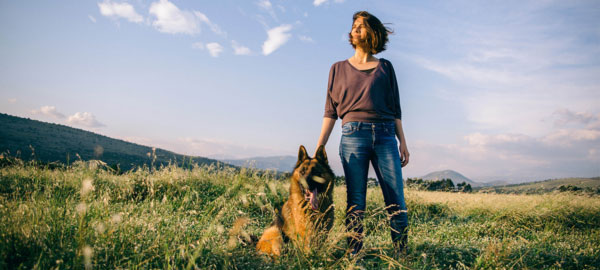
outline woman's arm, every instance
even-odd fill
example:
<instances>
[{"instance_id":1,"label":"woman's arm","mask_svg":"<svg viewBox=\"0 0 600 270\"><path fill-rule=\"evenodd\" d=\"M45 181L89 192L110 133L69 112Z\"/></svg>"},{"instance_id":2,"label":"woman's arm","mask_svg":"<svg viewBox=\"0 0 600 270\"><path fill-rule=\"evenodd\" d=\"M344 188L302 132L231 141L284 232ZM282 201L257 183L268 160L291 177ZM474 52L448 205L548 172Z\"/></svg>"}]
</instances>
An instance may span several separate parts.
<instances>
[{"instance_id":1,"label":"woman's arm","mask_svg":"<svg viewBox=\"0 0 600 270\"><path fill-rule=\"evenodd\" d=\"M327 117L323 117L323 120L321 132L318 140L317 147L317 148L322 145L326 145L332 130L336 121L336 119L331 118Z\"/></svg>"},{"instance_id":2,"label":"woman's arm","mask_svg":"<svg viewBox=\"0 0 600 270\"><path fill-rule=\"evenodd\" d=\"M403 128L402 127L402 123L401 119L396 118L395 120L396 124L396 135L400 142L400 147L399 147L401 162L402 160L402 167L406 166L408 164L409 160L409 153L406 144L406 140L404 136Z\"/></svg>"}]
</instances>

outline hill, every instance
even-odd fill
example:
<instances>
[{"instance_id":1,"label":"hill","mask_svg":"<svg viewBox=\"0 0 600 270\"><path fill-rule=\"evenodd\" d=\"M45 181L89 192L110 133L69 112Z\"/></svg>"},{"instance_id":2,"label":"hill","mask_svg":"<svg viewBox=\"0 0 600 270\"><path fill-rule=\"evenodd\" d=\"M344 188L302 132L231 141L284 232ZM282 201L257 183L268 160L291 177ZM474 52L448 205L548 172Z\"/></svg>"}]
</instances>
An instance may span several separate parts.
<instances>
[{"instance_id":1,"label":"hill","mask_svg":"<svg viewBox=\"0 0 600 270\"><path fill-rule=\"evenodd\" d=\"M571 178L551 179L540 181L509 185L489 187L482 187L478 189L482 192L508 193L525 194L538 194L550 192L558 190L560 186L571 186L583 189L589 188L592 189L596 189L600 188L600 177L595 177L591 178Z\"/></svg>"},{"instance_id":2,"label":"hill","mask_svg":"<svg viewBox=\"0 0 600 270\"><path fill-rule=\"evenodd\" d=\"M432 172L422 177L420 177L424 180L434 180L451 179L454 184L465 182L469 184L473 187L483 186L483 184L478 182L472 181L472 180L457 172L452 170L444 170L442 171L438 171Z\"/></svg>"},{"instance_id":3,"label":"hill","mask_svg":"<svg viewBox=\"0 0 600 270\"><path fill-rule=\"evenodd\" d=\"M79 159L85 160L98 159L103 161L112 166L118 165L123 171L143 165L164 165L172 162L180 165L191 162L201 164L220 164L220 161L201 157L186 156L162 149L156 148L154 163L152 159L153 148L113 138L87 131L58 124L44 122L0 113L0 153L5 152L25 160L34 159L45 163L56 162L68 164Z\"/></svg>"},{"instance_id":4,"label":"hill","mask_svg":"<svg viewBox=\"0 0 600 270\"><path fill-rule=\"evenodd\" d=\"M226 159L222 160L223 162L234 165L242 167L247 167L260 169L267 170L275 170L281 172L290 172L292 171L297 160L297 157L293 156L273 156L269 157L255 157L244 159Z\"/></svg>"}]
</instances>

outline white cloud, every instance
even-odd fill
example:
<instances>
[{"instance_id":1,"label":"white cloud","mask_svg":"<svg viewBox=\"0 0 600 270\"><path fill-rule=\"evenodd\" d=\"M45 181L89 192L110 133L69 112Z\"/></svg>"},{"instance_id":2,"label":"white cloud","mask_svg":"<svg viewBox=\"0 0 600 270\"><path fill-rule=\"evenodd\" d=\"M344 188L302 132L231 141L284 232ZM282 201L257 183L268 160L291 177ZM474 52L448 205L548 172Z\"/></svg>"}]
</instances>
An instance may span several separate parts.
<instances>
[{"instance_id":1,"label":"white cloud","mask_svg":"<svg viewBox=\"0 0 600 270\"><path fill-rule=\"evenodd\" d=\"M269 55L283 45L290 39L291 35L289 32L292 28L292 25L286 24L267 30L268 38L264 43L262 47L263 53L265 55Z\"/></svg>"},{"instance_id":2,"label":"white cloud","mask_svg":"<svg viewBox=\"0 0 600 270\"><path fill-rule=\"evenodd\" d=\"M40 114L53 117L56 118L61 119L65 118L65 115L57 111L58 110L54 107L56 106L44 106L39 109L30 111L33 114Z\"/></svg>"},{"instance_id":3,"label":"white cloud","mask_svg":"<svg viewBox=\"0 0 600 270\"><path fill-rule=\"evenodd\" d=\"M261 1L257 2L257 5L262 8L268 10L268 9L272 9L272 5L270 1L268 0L259 0Z\"/></svg>"},{"instance_id":4,"label":"white cloud","mask_svg":"<svg viewBox=\"0 0 600 270\"><path fill-rule=\"evenodd\" d=\"M88 17L90 20L91 21L94 23L96 23L96 18L91 15L88 15Z\"/></svg>"},{"instance_id":5,"label":"white cloud","mask_svg":"<svg viewBox=\"0 0 600 270\"><path fill-rule=\"evenodd\" d=\"M328 1L326 0L314 0L313 5L315 6L319 6L325 3L326 2Z\"/></svg>"},{"instance_id":6,"label":"white cloud","mask_svg":"<svg viewBox=\"0 0 600 270\"><path fill-rule=\"evenodd\" d=\"M143 22L143 17L137 13L132 5L128 3L118 3L112 2L108 0L103 1L105 2L99 3L98 5L100 12L103 16L117 18L119 17L124 18L131 22L138 23Z\"/></svg>"},{"instance_id":7,"label":"white cloud","mask_svg":"<svg viewBox=\"0 0 600 270\"><path fill-rule=\"evenodd\" d=\"M547 121L548 112L564 107L597 113L600 99L600 67L597 60L600 55L600 50L585 38L598 36L587 17L577 18L576 14L589 14L584 5L567 2L563 3L542 1L525 3L516 10L512 4L494 4L493 8L487 5L455 3L459 6L451 7L456 13L447 13L449 6L439 6L431 12L408 6L403 14L407 20L399 20L395 31L407 33L391 37L391 45L401 43L405 53L418 51L429 52L419 55L415 53L404 58L440 75L441 83L434 80L423 85L431 88L425 91L434 91L435 97L457 108L455 116L467 120L467 124L474 129L486 132L524 134L535 137L540 137L550 133L566 121L569 126L574 120L558 119L554 121ZM568 14L550 13L557 8L573 11ZM471 16L469 20L464 20L465 16ZM415 50L406 48L420 48Z\"/></svg>"},{"instance_id":8,"label":"white cloud","mask_svg":"<svg viewBox=\"0 0 600 270\"><path fill-rule=\"evenodd\" d=\"M232 46L234 50L235 55L249 55L251 52L249 48L241 45L239 44L234 40L232 40Z\"/></svg>"},{"instance_id":9,"label":"white cloud","mask_svg":"<svg viewBox=\"0 0 600 270\"><path fill-rule=\"evenodd\" d=\"M187 11L181 10L175 5L167 0L160 0L160 1L152 3L148 12L156 18L151 24L159 31L164 33L175 34L179 33L192 35L200 32L201 28L200 27L201 23L208 25L212 32L221 35L225 35L225 33L215 24L211 22L205 14L197 11Z\"/></svg>"},{"instance_id":10,"label":"white cloud","mask_svg":"<svg viewBox=\"0 0 600 270\"><path fill-rule=\"evenodd\" d=\"M313 3L314 6L319 6L329 1L327 0L314 0ZM345 0L334 0L335 3L341 3L345 2Z\"/></svg>"},{"instance_id":11,"label":"white cloud","mask_svg":"<svg viewBox=\"0 0 600 270\"><path fill-rule=\"evenodd\" d=\"M562 108L555 111L552 115L556 115L558 119L554 122L556 126L562 126L566 125L570 123L576 123L587 124L597 118L592 113L586 112L574 112L566 108Z\"/></svg>"},{"instance_id":12,"label":"white cloud","mask_svg":"<svg viewBox=\"0 0 600 270\"><path fill-rule=\"evenodd\" d=\"M209 52L212 57L218 57L219 55L223 50L223 48L219 43L213 42L214 43L209 43L205 45L205 46Z\"/></svg>"},{"instance_id":13,"label":"white cloud","mask_svg":"<svg viewBox=\"0 0 600 270\"><path fill-rule=\"evenodd\" d=\"M452 169L464 174L468 177L481 181L496 180L508 180L513 181L536 180L564 177L591 177L600 175L600 126L592 128L590 124L600 121L600 116L586 117L591 114L587 112L574 112L566 110L561 110L562 114L552 113L551 118L562 118L564 114L584 116L585 121L574 121L580 126L572 126L550 131L540 136L532 136L520 133L489 133L475 132L465 135L462 142L451 144L443 144L429 143L421 140L409 141L409 147L411 151L411 164L408 173L413 176L421 176L432 171Z\"/></svg>"},{"instance_id":14,"label":"white cloud","mask_svg":"<svg viewBox=\"0 0 600 270\"><path fill-rule=\"evenodd\" d=\"M301 41L309 43L313 43L315 42L311 37L303 35L298 35L298 37Z\"/></svg>"},{"instance_id":15,"label":"white cloud","mask_svg":"<svg viewBox=\"0 0 600 270\"><path fill-rule=\"evenodd\" d=\"M13 104L17 102L17 99L15 98L10 98L6 101L9 101L7 102Z\"/></svg>"},{"instance_id":16,"label":"white cloud","mask_svg":"<svg viewBox=\"0 0 600 270\"><path fill-rule=\"evenodd\" d=\"M78 125L92 128L101 127L105 126L105 125L96 120L96 119L94 115L88 112L78 112L68 117L67 122L70 124Z\"/></svg>"},{"instance_id":17,"label":"white cloud","mask_svg":"<svg viewBox=\"0 0 600 270\"><path fill-rule=\"evenodd\" d=\"M208 25L212 32L214 32L214 33L222 36L226 36L226 34L225 32L221 30L219 26L211 22L206 15L200 12L196 11L194 11L194 13L198 18L199 20L207 25Z\"/></svg>"},{"instance_id":18,"label":"white cloud","mask_svg":"<svg viewBox=\"0 0 600 270\"><path fill-rule=\"evenodd\" d=\"M266 11L273 19L278 20L276 15L274 11L272 3L268 0L260 0L257 4L260 8Z\"/></svg>"}]
</instances>

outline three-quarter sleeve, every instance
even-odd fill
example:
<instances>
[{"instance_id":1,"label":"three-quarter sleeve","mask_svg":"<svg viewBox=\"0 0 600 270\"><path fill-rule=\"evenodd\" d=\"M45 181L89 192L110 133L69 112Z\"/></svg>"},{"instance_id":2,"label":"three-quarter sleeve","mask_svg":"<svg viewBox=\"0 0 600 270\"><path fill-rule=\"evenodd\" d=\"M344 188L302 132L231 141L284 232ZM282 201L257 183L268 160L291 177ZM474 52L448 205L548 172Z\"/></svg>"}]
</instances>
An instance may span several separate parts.
<instances>
[{"instance_id":1,"label":"three-quarter sleeve","mask_svg":"<svg viewBox=\"0 0 600 270\"><path fill-rule=\"evenodd\" d=\"M395 118L401 120L401 115L402 117L400 103L399 90L395 72L391 62L388 61L389 66L390 70L390 81L392 93L394 98L394 101Z\"/></svg>"},{"instance_id":2,"label":"three-quarter sleeve","mask_svg":"<svg viewBox=\"0 0 600 270\"><path fill-rule=\"evenodd\" d=\"M335 75L335 65L336 64L332 65L330 70L327 88L327 93L326 97L325 108L324 117L326 117L336 119L338 118L337 109L337 103L333 100L331 96L332 94Z\"/></svg>"}]
</instances>

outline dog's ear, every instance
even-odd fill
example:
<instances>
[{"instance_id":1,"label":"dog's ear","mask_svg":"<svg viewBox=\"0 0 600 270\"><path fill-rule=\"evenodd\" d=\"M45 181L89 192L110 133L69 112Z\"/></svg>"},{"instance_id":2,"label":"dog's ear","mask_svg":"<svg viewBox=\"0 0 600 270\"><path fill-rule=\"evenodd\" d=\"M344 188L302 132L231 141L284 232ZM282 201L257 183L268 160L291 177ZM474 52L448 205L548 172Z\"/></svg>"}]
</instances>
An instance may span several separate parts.
<instances>
[{"instance_id":1,"label":"dog's ear","mask_svg":"<svg viewBox=\"0 0 600 270\"><path fill-rule=\"evenodd\" d=\"M324 145L320 145L317 150L315 156L317 159L318 160L324 163L326 163L328 162L327 157L326 150L325 152L325 147Z\"/></svg>"},{"instance_id":2,"label":"dog's ear","mask_svg":"<svg viewBox=\"0 0 600 270\"><path fill-rule=\"evenodd\" d=\"M298 160L295 166L295 168L298 168L303 161L309 158L306 150L304 146L302 145L300 145L298 156Z\"/></svg>"}]
</instances>

